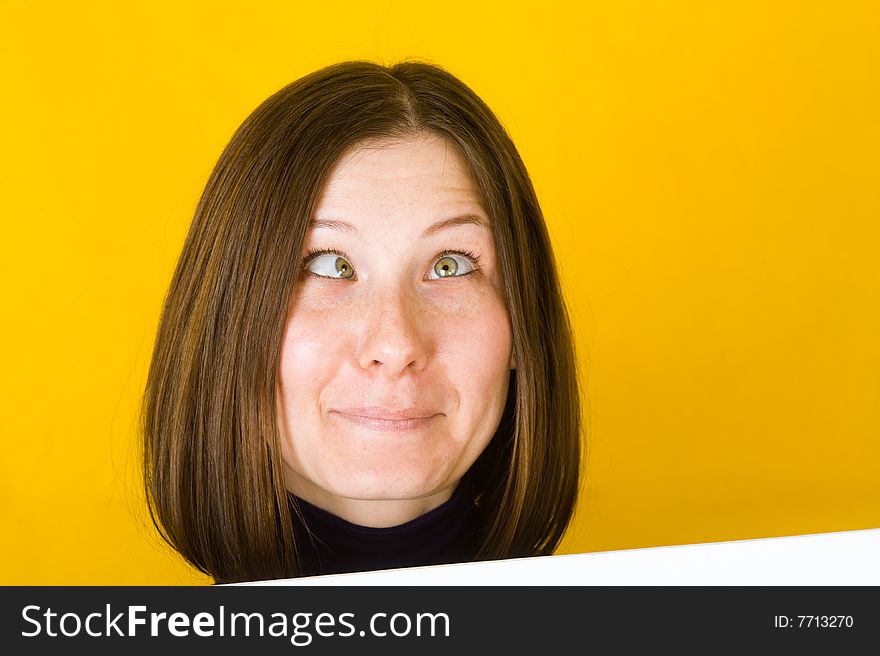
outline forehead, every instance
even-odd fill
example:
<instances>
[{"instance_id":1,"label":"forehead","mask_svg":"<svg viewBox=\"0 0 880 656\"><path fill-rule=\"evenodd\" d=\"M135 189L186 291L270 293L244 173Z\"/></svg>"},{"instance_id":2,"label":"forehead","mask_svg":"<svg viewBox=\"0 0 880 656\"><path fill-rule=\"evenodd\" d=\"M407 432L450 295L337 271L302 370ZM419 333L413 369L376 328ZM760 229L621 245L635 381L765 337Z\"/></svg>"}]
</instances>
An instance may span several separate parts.
<instances>
[{"instance_id":1,"label":"forehead","mask_svg":"<svg viewBox=\"0 0 880 656\"><path fill-rule=\"evenodd\" d=\"M377 212L408 213L413 220L439 218L438 214L461 211L480 211L483 205L480 192L467 164L456 146L443 137L429 133L403 139L364 142L355 146L344 155L329 176L319 200L316 218L338 218L334 214L344 215L347 220Z\"/></svg>"}]
</instances>

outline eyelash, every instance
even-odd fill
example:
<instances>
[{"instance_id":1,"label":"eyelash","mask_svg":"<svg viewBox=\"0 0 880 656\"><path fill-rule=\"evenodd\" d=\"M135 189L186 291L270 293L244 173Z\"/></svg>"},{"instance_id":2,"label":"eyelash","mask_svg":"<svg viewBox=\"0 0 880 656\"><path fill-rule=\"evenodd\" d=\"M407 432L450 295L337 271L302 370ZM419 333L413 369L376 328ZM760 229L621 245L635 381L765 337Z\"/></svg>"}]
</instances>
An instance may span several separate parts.
<instances>
[{"instance_id":1,"label":"eyelash","mask_svg":"<svg viewBox=\"0 0 880 656\"><path fill-rule=\"evenodd\" d=\"M308 275L323 280L333 280L335 279L319 275L314 273L308 269L308 264L315 258L322 255L337 255L351 262L351 259L345 252L338 249L324 248L309 250L303 260L303 272ZM460 250L445 250L440 253L434 258L434 262L444 257L451 255L456 255L464 257L469 260L472 266L472 270L468 272L454 277L461 278L472 274L480 270L479 264L480 260L479 255L467 249Z\"/></svg>"}]
</instances>

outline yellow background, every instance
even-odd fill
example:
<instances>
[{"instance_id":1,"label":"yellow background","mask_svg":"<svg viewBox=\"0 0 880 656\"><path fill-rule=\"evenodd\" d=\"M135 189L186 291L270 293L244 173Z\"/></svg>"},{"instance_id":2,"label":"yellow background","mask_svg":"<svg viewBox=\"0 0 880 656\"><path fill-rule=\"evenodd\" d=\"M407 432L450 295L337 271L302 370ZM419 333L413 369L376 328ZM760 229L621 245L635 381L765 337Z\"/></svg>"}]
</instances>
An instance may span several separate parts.
<instances>
[{"instance_id":1,"label":"yellow background","mask_svg":"<svg viewBox=\"0 0 880 656\"><path fill-rule=\"evenodd\" d=\"M342 59L366 58L389 63L411 56L439 63L463 78L495 109L512 134L533 176L561 262L587 390L590 458L579 514L560 551L567 553L880 527L880 10L875 2L657 1L524 3L459 1L299 2L4 2L0 3L2 254L0 526L0 584L181 584L206 582L161 545L145 517L139 485L135 419L160 305L201 188L221 150L239 123L269 94L307 72Z\"/></svg>"}]
</instances>

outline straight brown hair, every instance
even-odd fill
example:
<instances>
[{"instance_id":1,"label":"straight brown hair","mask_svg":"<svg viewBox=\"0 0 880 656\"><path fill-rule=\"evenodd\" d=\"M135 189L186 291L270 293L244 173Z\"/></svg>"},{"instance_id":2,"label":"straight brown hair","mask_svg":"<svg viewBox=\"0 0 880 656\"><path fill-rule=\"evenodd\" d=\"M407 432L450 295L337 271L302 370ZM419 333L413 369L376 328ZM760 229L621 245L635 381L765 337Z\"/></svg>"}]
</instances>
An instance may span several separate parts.
<instances>
[{"instance_id":1,"label":"straight brown hair","mask_svg":"<svg viewBox=\"0 0 880 656\"><path fill-rule=\"evenodd\" d=\"M510 316L517 369L512 371L507 403L497 433L472 468L477 501L487 522L478 559L546 555L555 549L570 521L577 496L580 461L580 405L572 338L546 226L529 175L512 141L490 109L460 80L437 66L409 61L389 67L366 62L346 62L322 69L286 86L262 103L241 125L219 158L199 202L164 303L143 400L144 480L151 517L162 537L195 567L222 582L295 577L299 575L290 505L283 478L276 393L282 336L289 304L302 268L302 247L321 190L339 158L357 143L435 133L455 144L470 167L490 217Z\"/></svg>"}]
</instances>

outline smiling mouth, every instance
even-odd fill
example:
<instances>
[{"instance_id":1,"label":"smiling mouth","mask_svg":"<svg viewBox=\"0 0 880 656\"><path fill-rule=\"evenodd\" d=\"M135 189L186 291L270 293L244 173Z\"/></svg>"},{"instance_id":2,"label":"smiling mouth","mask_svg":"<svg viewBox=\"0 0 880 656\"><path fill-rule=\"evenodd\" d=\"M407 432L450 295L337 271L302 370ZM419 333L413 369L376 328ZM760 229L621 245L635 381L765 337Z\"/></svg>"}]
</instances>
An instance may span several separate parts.
<instances>
[{"instance_id":1,"label":"smiling mouth","mask_svg":"<svg viewBox=\"0 0 880 656\"><path fill-rule=\"evenodd\" d=\"M350 423L374 432L405 432L425 428L442 415L434 412L417 409L395 411L379 408L353 408L349 409L331 410L331 414L335 414Z\"/></svg>"}]
</instances>

